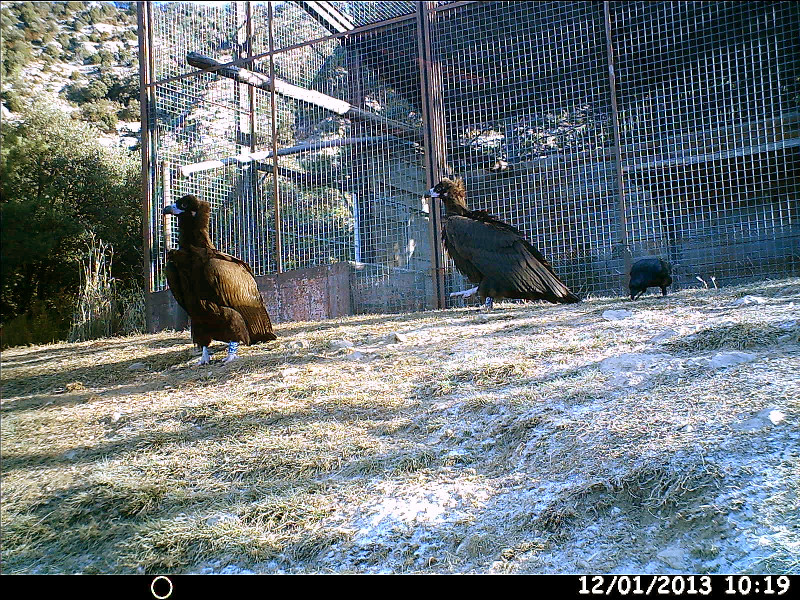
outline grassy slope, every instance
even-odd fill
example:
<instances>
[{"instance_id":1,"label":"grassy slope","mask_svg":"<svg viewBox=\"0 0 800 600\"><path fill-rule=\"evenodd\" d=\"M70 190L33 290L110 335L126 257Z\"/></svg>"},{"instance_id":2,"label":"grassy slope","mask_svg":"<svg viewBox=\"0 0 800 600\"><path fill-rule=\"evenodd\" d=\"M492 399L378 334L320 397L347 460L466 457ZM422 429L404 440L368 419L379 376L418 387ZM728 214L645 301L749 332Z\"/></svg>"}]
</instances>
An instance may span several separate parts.
<instances>
[{"instance_id":1,"label":"grassy slope","mask_svg":"<svg viewBox=\"0 0 800 600\"><path fill-rule=\"evenodd\" d=\"M12 349L2 354L2 572L565 572L586 571L661 572L800 571L799 461L800 415L799 279L717 290L685 290L664 299L651 295L636 303L603 297L574 306L504 305L487 316L469 309L282 325L275 343L242 348L240 360L229 366L214 365L197 368L186 331ZM699 359L734 350L753 354L748 362L717 370ZM634 314L621 322L603 319L604 310L625 308ZM776 424L753 416L773 406L786 417ZM751 293L766 301L736 306L734 301ZM649 340L669 327L675 334L655 343ZM623 358L615 369L606 358Z\"/></svg>"}]
</instances>

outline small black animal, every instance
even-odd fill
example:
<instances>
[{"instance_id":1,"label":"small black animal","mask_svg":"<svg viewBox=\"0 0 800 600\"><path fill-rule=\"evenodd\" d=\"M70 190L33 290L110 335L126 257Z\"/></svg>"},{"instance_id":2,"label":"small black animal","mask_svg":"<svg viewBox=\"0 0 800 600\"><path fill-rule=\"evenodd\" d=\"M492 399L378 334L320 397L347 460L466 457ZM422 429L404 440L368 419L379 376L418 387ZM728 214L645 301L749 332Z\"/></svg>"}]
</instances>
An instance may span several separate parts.
<instances>
[{"instance_id":1,"label":"small black animal","mask_svg":"<svg viewBox=\"0 0 800 600\"><path fill-rule=\"evenodd\" d=\"M638 260L634 263L631 269L629 285L631 300L634 300L641 296L649 287L660 287L663 296L667 296L667 287L672 284L671 265L667 261L657 258L647 258Z\"/></svg>"}]
</instances>

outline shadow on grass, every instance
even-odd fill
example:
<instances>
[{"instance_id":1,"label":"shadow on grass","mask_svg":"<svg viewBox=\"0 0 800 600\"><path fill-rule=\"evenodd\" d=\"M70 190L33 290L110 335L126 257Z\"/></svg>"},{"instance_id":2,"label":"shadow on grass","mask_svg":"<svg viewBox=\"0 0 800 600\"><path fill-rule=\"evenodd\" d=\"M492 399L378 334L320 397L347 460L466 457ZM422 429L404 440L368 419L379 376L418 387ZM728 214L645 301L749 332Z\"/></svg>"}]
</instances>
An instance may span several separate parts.
<instances>
[{"instance_id":1,"label":"shadow on grass","mask_svg":"<svg viewBox=\"0 0 800 600\"><path fill-rule=\"evenodd\" d=\"M234 381L240 376L252 373L270 372L282 366L301 366L311 363L317 364L326 360L334 361L343 359L339 355L323 356L309 352L298 354L282 348L269 347L269 343L249 347L250 355L240 356L232 363L223 364L220 358L225 356L225 345L220 345L210 365L198 366L196 356L186 349L111 363L68 369L57 373L6 378L3 382L2 391L3 401L0 413L40 409L46 406L61 407L72 406L96 400L106 401L112 397L126 394L163 390L165 384L189 385L195 387L214 386ZM130 370L131 365L144 362L147 370ZM73 391L65 388L69 383L81 382L81 387ZM176 376L180 378L177 382L172 379Z\"/></svg>"}]
</instances>

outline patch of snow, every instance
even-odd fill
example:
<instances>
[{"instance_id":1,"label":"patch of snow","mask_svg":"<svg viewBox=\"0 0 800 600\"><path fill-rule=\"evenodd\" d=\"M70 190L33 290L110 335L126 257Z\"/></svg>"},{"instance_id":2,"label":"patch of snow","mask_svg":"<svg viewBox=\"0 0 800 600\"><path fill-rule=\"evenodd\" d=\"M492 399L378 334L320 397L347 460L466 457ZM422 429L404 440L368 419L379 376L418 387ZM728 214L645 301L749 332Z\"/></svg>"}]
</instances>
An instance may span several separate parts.
<instances>
[{"instance_id":1,"label":"patch of snow","mask_svg":"<svg viewBox=\"0 0 800 600\"><path fill-rule=\"evenodd\" d=\"M737 307L748 306L764 304L768 301L766 298L759 296L751 295L747 295L743 297L735 300L730 304Z\"/></svg>"},{"instance_id":2,"label":"patch of snow","mask_svg":"<svg viewBox=\"0 0 800 600\"><path fill-rule=\"evenodd\" d=\"M620 309L618 310L607 310L602 313L602 317L607 320L612 321L620 320L628 318L634 315L631 311L624 309Z\"/></svg>"},{"instance_id":3,"label":"patch of snow","mask_svg":"<svg viewBox=\"0 0 800 600\"><path fill-rule=\"evenodd\" d=\"M352 348L354 347L354 343L348 340L341 339L337 340L333 340L329 342L329 346L334 349L339 349Z\"/></svg>"},{"instance_id":4,"label":"patch of snow","mask_svg":"<svg viewBox=\"0 0 800 600\"><path fill-rule=\"evenodd\" d=\"M209 526L213 526L219 523L231 522L231 523L239 521L239 517L236 515L228 513L220 513L208 517L205 522Z\"/></svg>"},{"instance_id":5,"label":"patch of snow","mask_svg":"<svg viewBox=\"0 0 800 600\"><path fill-rule=\"evenodd\" d=\"M785 419L786 415L782 411L775 407L770 407L759 412L752 417L736 425L736 428L743 431L753 431L762 429L766 427L777 425Z\"/></svg>"},{"instance_id":6,"label":"patch of snow","mask_svg":"<svg viewBox=\"0 0 800 600\"><path fill-rule=\"evenodd\" d=\"M256 573L248 569L240 567L237 565L230 564L223 568L219 573L223 575L251 575Z\"/></svg>"},{"instance_id":7,"label":"patch of snow","mask_svg":"<svg viewBox=\"0 0 800 600\"><path fill-rule=\"evenodd\" d=\"M757 356L751 353L739 351L732 351L728 352L721 352L711 356L692 358L687 361L687 365L715 369L724 368L756 360Z\"/></svg>"},{"instance_id":8,"label":"patch of snow","mask_svg":"<svg viewBox=\"0 0 800 600\"><path fill-rule=\"evenodd\" d=\"M684 570L688 567L687 554L686 550L679 546L672 546L661 551L656 555L659 560L669 567L676 570Z\"/></svg>"},{"instance_id":9,"label":"patch of snow","mask_svg":"<svg viewBox=\"0 0 800 600\"><path fill-rule=\"evenodd\" d=\"M651 338L648 342L654 343L658 343L674 337L679 334L675 330L671 328L667 328Z\"/></svg>"},{"instance_id":10,"label":"patch of snow","mask_svg":"<svg viewBox=\"0 0 800 600\"><path fill-rule=\"evenodd\" d=\"M105 23L95 23L93 27L95 31L102 33L106 33L111 34L118 33L124 30L124 28L119 26Z\"/></svg>"},{"instance_id":11,"label":"patch of snow","mask_svg":"<svg viewBox=\"0 0 800 600\"><path fill-rule=\"evenodd\" d=\"M602 361L599 366L601 371L610 373L623 372L651 371L668 366L668 362L673 358L671 354L661 353L650 354L644 353L626 353L620 355L607 358Z\"/></svg>"}]
</instances>

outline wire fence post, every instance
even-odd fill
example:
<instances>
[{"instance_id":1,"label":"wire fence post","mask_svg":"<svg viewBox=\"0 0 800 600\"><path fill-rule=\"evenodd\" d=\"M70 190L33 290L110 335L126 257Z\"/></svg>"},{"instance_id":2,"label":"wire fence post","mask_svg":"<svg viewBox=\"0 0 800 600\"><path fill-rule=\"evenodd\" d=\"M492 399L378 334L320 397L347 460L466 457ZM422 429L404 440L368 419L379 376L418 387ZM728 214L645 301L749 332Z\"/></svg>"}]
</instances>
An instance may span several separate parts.
<instances>
[{"instance_id":1,"label":"wire fence post","mask_svg":"<svg viewBox=\"0 0 800 600\"><path fill-rule=\"evenodd\" d=\"M417 22L420 82L423 114L426 186L430 189L441 179L446 161L446 146L442 114L442 89L441 66L433 57L431 41L431 33L434 19L433 2L419 2L417 6ZM431 263L433 289L431 303L433 308L441 309L446 307L445 291L443 247L440 228L442 220L440 203L433 198L429 199L429 218L432 254Z\"/></svg>"},{"instance_id":2,"label":"wire fence post","mask_svg":"<svg viewBox=\"0 0 800 600\"><path fill-rule=\"evenodd\" d=\"M615 245L618 252L612 252L612 257L622 251L625 277L623 285L626 288L632 264L632 257L628 241L627 211L622 163L620 125L617 92L611 17L610 10L610 2L607 0L603 2L608 68L608 76L612 114L612 123L614 138L614 154L617 189L617 207L616 240Z\"/></svg>"},{"instance_id":3,"label":"wire fence post","mask_svg":"<svg viewBox=\"0 0 800 600\"><path fill-rule=\"evenodd\" d=\"M154 90L148 85L152 79L151 64L151 37L149 12L150 7L148 2L138 1L137 6L137 13L139 58L141 162L142 166L142 227L143 249L143 289L145 297L146 331L153 332L152 305L152 294L154 290L153 273L153 262L151 258L151 249L154 241L151 230L152 214L152 183L150 141L150 99Z\"/></svg>"},{"instance_id":4,"label":"wire fence post","mask_svg":"<svg viewBox=\"0 0 800 600\"><path fill-rule=\"evenodd\" d=\"M275 82L275 71L274 54L275 50L274 31L274 10L273 5L271 1L268 5L268 32L270 83L270 98L272 157L273 190L274 200L275 244L276 272L281 275L284 271L282 233L281 208L280 204L278 172L278 149L277 126L277 112Z\"/></svg>"}]
</instances>

